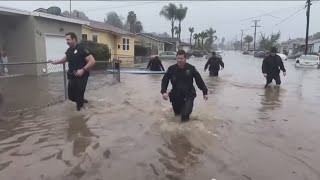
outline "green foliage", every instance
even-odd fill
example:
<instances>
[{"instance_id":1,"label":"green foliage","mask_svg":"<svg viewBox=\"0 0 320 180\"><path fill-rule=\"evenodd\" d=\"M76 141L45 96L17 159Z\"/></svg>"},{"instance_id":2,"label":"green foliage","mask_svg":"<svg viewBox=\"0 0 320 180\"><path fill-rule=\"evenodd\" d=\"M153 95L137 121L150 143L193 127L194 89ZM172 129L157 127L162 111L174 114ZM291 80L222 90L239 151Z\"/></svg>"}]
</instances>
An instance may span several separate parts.
<instances>
[{"instance_id":1,"label":"green foliage","mask_svg":"<svg viewBox=\"0 0 320 180\"><path fill-rule=\"evenodd\" d=\"M123 28L123 26L124 26L120 16L115 12L109 12L107 15L106 20L105 18L105 23L106 23L119 28Z\"/></svg>"},{"instance_id":2,"label":"green foliage","mask_svg":"<svg viewBox=\"0 0 320 180\"><path fill-rule=\"evenodd\" d=\"M85 48L89 50L89 51L95 59L97 62L94 68L95 69L105 69L109 66L108 65L107 63L102 63L100 62L105 62L109 61L111 57L111 52L110 54L109 48L107 45L103 44L96 43L91 41L82 41L80 44L85 47Z\"/></svg>"},{"instance_id":3,"label":"green foliage","mask_svg":"<svg viewBox=\"0 0 320 180\"><path fill-rule=\"evenodd\" d=\"M178 26L179 30L178 37L179 39L181 36L181 22L185 19L187 12L188 8L187 7L183 7L181 3L178 9L177 7L175 14L176 15L176 19L177 19L179 23L179 28Z\"/></svg>"},{"instance_id":4,"label":"green foliage","mask_svg":"<svg viewBox=\"0 0 320 180\"><path fill-rule=\"evenodd\" d=\"M171 21L171 27L172 39L174 36L174 22L176 19L176 12L177 8L175 4L169 3L169 5L164 6L160 12L160 15L164 17L168 20Z\"/></svg>"},{"instance_id":5,"label":"green foliage","mask_svg":"<svg viewBox=\"0 0 320 180\"><path fill-rule=\"evenodd\" d=\"M261 50L269 51L273 46L275 46L280 38L280 32L279 32L275 34L272 33L270 36L266 36L266 35L261 33L259 41L259 45Z\"/></svg>"},{"instance_id":6,"label":"green foliage","mask_svg":"<svg viewBox=\"0 0 320 180\"><path fill-rule=\"evenodd\" d=\"M250 43L253 42L253 37L249 35L247 35L244 39L244 43L245 41L248 45L248 51L250 48Z\"/></svg>"}]
</instances>

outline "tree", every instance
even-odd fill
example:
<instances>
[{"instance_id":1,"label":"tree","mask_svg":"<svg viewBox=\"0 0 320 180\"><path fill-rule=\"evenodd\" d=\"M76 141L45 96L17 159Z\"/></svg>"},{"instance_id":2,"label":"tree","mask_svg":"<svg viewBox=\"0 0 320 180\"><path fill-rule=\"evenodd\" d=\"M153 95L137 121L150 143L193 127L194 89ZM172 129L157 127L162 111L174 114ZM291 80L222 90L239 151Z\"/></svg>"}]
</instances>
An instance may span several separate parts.
<instances>
[{"instance_id":1,"label":"tree","mask_svg":"<svg viewBox=\"0 0 320 180\"><path fill-rule=\"evenodd\" d=\"M203 50L204 46L204 40L209 37L209 34L207 32L203 31L200 33L201 43L201 47Z\"/></svg>"},{"instance_id":2,"label":"tree","mask_svg":"<svg viewBox=\"0 0 320 180\"><path fill-rule=\"evenodd\" d=\"M189 27L190 37L190 44L191 46L192 38L194 36L192 36L194 32L194 28L193 27Z\"/></svg>"},{"instance_id":3,"label":"tree","mask_svg":"<svg viewBox=\"0 0 320 180\"><path fill-rule=\"evenodd\" d=\"M205 38L208 38L205 43L205 47L207 51L208 49L208 51L213 49L213 44L214 42L217 38L217 36L215 36L216 30L211 29L213 28L208 28L210 29L206 30L207 37Z\"/></svg>"},{"instance_id":4,"label":"tree","mask_svg":"<svg viewBox=\"0 0 320 180\"><path fill-rule=\"evenodd\" d=\"M179 8L176 9L176 13L175 13L177 21L178 19L179 25L179 38L178 36L179 40L181 36L181 22L185 19L187 12L188 8L187 7L183 7L181 3L179 7Z\"/></svg>"},{"instance_id":5,"label":"tree","mask_svg":"<svg viewBox=\"0 0 320 180\"><path fill-rule=\"evenodd\" d=\"M234 50L241 50L241 41L237 41L233 43Z\"/></svg>"},{"instance_id":6,"label":"tree","mask_svg":"<svg viewBox=\"0 0 320 180\"><path fill-rule=\"evenodd\" d=\"M60 15L61 13L61 9L59 7L53 6L54 7L50 7L47 9L47 13L55 15Z\"/></svg>"},{"instance_id":7,"label":"tree","mask_svg":"<svg viewBox=\"0 0 320 180\"><path fill-rule=\"evenodd\" d=\"M224 45L225 41L225 40L224 36L221 40L221 41L218 46L220 49L225 49L225 43Z\"/></svg>"},{"instance_id":8,"label":"tree","mask_svg":"<svg viewBox=\"0 0 320 180\"><path fill-rule=\"evenodd\" d=\"M194 47L197 47L197 43L200 37L198 33L195 33L193 36L194 41L195 39ZM198 45L199 47L199 42Z\"/></svg>"},{"instance_id":9,"label":"tree","mask_svg":"<svg viewBox=\"0 0 320 180\"><path fill-rule=\"evenodd\" d=\"M84 12L79 11L77 10L73 10L71 14L71 18L85 20L89 20L89 19ZM61 14L66 17L70 17L70 15L69 11L65 11Z\"/></svg>"},{"instance_id":10,"label":"tree","mask_svg":"<svg viewBox=\"0 0 320 180\"><path fill-rule=\"evenodd\" d=\"M270 36L266 36L266 35L261 33L259 41L259 45L260 49L265 50L269 50L274 46L275 46L280 38L280 32L279 32L275 34L272 33Z\"/></svg>"},{"instance_id":11,"label":"tree","mask_svg":"<svg viewBox=\"0 0 320 180\"><path fill-rule=\"evenodd\" d=\"M248 43L248 51L250 48L250 43L253 42L253 37L249 35L248 35L244 38L244 42L247 43Z\"/></svg>"},{"instance_id":12,"label":"tree","mask_svg":"<svg viewBox=\"0 0 320 180\"><path fill-rule=\"evenodd\" d=\"M135 30L135 33L141 33L143 30L143 26L141 22L142 21L137 21L134 26Z\"/></svg>"},{"instance_id":13,"label":"tree","mask_svg":"<svg viewBox=\"0 0 320 180\"><path fill-rule=\"evenodd\" d=\"M176 12L177 8L175 4L170 3L169 5L164 6L160 12L160 15L164 17L168 20L171 21L171 29L172 39L174 36L174 23L176 19Z\"/></svg>"},{"instance_id":14,"label":"tree","mask_svg":"<svg viewBox=\"0 0 320 180\"><path fill-rule=\"evenodd\" d=\"M127 22L129 23L130 31L130 32L135 33L135 26L137 19L137 17L135 13L133 12L135 11L130 11L127 16Z\"/></svg>"},{"instance_id":15,"label":"tree","mask_svg":"<svg viewBox=\"0 0 320 180\"><path fill-rule=\"evenodd\" d=\"M123 28L123 26L124 26L120 16L117 16L119 15L115 12L109 12L107 15L106 20L105 18L105 23L106 23L119 28Z\"/></svg>"},{"instance_id":16,"label":"tree","mask_svg":"<svg viewBox=\"0 0 320 180\"><path fill-rule=\"evenodd\" d=\"M174 28L176 36L177 36L178 39L179 37L180 31L179 27L175 26Z\"/></svg>"}]
</instances>

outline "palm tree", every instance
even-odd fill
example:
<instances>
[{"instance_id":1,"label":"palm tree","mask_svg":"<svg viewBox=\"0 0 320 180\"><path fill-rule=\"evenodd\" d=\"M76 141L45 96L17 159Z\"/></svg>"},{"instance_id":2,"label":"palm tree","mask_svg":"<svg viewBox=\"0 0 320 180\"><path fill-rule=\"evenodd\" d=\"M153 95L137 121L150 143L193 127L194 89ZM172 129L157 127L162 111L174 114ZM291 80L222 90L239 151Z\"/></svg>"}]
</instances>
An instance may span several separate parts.
<instances>
[{"instance_id":1,"label":"palm tree","mask_svg":"<svg viewBox=\"0 0 320 180\"><path fill-rule=\"evenodd\" d=\"M189 27L190 37L190 44L191 46L192 36L194 32L194 28L193 27Z\"/></svg>"},{"instance_id":2,"label":"palm tree","mask_svg":"<svg viewBox=\"0 0 320 180\"><path fill-rule=\"evenodd\" d=\"M178 37L180 40L181 32L181 22L185 19L187 12L188 8L187 7L183 7L181 3L178 9L176 9L176 14L175 12L176 18L179 22L179 37Z\"/></svg>"},{"instance_id":3,"label":"palm tree","mask_svg":"<svg viewBox=\"0 0 320 180\"><path fill-rule=\"evenodd\" d=\"M193 37L195 41L194 47L198 46L197 45L198 40L199 38L199 34L197 33L196 32L193 36ZM198 44L199 46L199 43Z\"/></svg>"},{"instance_id":4,"label":"palm tree","mask_svg":"<svg viewBox=\"0 0 320 180\"><path fill-rule=\"evenodd\" d=\"M172 39L174 36L174 23L176 19L176 12L177 8L175 4L170 3L169 5L164 6L160 12L160 15L164 17L168 20L171 21L171 27Z\"/></svg>"},{"instance_id":5,"label":"palm tree","mask_svg":"<svg viewBox=\"0 0 320 180\"><path fill-rule=\"evenodd\" d=\"M176 26L174 27L175 33L177 36L178 39L179 37L180 32L179 27Z\"/></svg>"},{"instance_id":6,"label":"palm tree","mask_svg":"<svg viewBox=\"0 0 320 180\"><path fill-rule=\"evenodd\" d=\"M204 45L204 39L208 38L209 36L209 34L208 33L203 31L203 32L200 33L201 43L202 47L201 45L202 49Z\"/></svg>"},{"instance_id":7,"label":"palm tree","mask_svg":"<svg viewBox=\"0 0 320 180\"><path fill-rule=\"evenodd\" d=\"M127 19L128 24L129 22L130 28L130 32L135 33L135 24L137 20L136 13L135 15L134 11L130 11L128 14Z\"/></svg>"},{"instance_id":8,"label":"palm tree","mask_svg":"<svg viewBox=\"0 0 320 180\"><path fill-rule=\"evenodd\" d=\"M213 40L213 41L217 39L217 36L214 35L216 32L217 31L212 29L212 28L208 28L210 29L206 30L206 34L207 33L209 38Z\"/></svg>"},{"instance_id":9,"label":"palm tree","mask_svg":"<svg viewBox=\"0 0 320 180\"><path fill-rule=\"evenodd\" d=\"M248 51L250 48L250 44L253 40L253 37L249 35L247 35L244 39L245 42L248 43Z\"/></svg>"}]
</instances>

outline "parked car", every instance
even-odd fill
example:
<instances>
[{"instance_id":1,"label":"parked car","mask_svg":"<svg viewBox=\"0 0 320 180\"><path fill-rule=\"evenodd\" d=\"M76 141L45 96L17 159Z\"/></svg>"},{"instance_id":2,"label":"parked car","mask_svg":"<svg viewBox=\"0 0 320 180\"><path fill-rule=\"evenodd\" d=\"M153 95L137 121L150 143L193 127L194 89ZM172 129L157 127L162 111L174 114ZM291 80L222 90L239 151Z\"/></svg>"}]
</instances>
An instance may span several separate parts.
<instances>
[{"instance_id":1,"label":"parked car","mask_svg":"<svg viewBox=\"0 0 320 180\"><path fill-rule=\"evenodd\" d=\"M248 55L251 54L247 51L244 51L243 54L244 55Z\"/></svg>"},{"instance_id":2,"label":"parked car","mask_svg":"<svg viewBox=\"0 0 320 180\"><path fill-rule=\"evenodd\" d=\"M176 58L176 52L170 51L163 51L165 52L161 52L158 56L160 60L175 60Z\"/></svg>"},{"instance_id":3,"label":"parked car","mask_svg":"<svg viewBox=\"0 0 320 180\"><path fill-rule=\"evenodd\" d=\"M187 53L187 58L190 58L191 56L198 57L203 57L206 53L202 51L196 50L192 50L188 52Z\"/></svg>"},{"instance_id":4,"label":"parked car","mask_svg":"<svg viewBox=\"0 0 320 180\"><path fill-rule=\"evenodd\" d=\"M320 68L320 63L319 56L317 55L301 55L298 59L297 57L296 63L296 67L307 67Z\"/></svg>"},{"instance_id":5,"label":"parked car","mask_svg":"<svg viewBox=\"0 0 320 180\"><path fill-rule=\"evenodd\" d=\"M282 60L287 60L287 56L284 54L278 53L276 54L280 56Z\"/></svg>"},{"instance_id":6,"label":"parked car","mask_svg":"<svg viewBox=\"0 0 320 180\"><path fill-rule=\"evenodd\" d=\"M254 57L258 57L262 58L266 57L266 52L262 51L255 51L254 53Z\"/></svg>"}]
</instances>

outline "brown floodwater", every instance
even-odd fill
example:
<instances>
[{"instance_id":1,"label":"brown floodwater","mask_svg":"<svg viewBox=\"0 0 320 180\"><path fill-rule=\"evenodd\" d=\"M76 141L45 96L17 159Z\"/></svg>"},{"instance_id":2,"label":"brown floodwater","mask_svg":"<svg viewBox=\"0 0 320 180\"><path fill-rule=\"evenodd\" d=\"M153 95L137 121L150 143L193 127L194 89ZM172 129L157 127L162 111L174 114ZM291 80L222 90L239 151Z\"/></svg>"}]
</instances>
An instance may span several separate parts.
<instances>
[{"instance_id":1,"label":"brown floodwater","mask_svg":"<svg viewBox=\"0 0 320 180\"><path fill-rule=\"evenodd\" d=\"M294 61L286 61L287 77L282 77L283 85L279 88L273 87L264 89L265 80L261 73L261 60L235 52L226 52L223 56L226 67L217 79L210 77L202 71L206 59L194 58L187 61L196 66L201 73L209 89L209 99L206 103L202 98L199 90L190 122L181 124L178 118L173 116L170 103L161 99L160 88L161 75L144 75L122 74L120 84L101 84L101 78L91 77L89 89L86 96L89 100L88 109L79 112L75 112L75 105L70 102L65 102L35 111L29 111L22 114L0 118L0 179L7 180L146 180L263 180L320 180L320 125L319 121L320 113L318 109L320 97L320 71L316 69L300 69L294 67ZM165 61L165 68L175 61Z\"/></svg>"}]
</instances>

